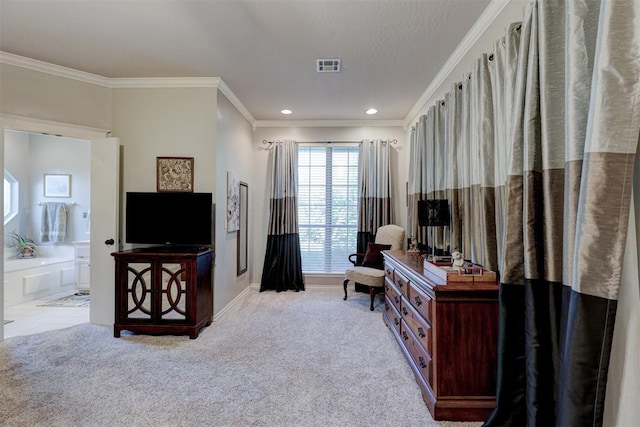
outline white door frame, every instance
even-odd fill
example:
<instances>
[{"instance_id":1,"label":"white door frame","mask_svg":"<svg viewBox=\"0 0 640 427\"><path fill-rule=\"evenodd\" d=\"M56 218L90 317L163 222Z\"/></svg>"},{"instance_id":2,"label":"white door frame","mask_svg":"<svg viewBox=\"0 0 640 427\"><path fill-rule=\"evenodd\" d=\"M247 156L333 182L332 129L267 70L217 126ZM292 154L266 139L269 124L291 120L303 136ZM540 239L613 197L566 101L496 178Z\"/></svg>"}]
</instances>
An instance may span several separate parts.
<instances>
[{"instance_id":1,"label":"white door frame","mask_svg":"<svg viewBox=\"0 0 640 427\"><path fill-rule=\"evenodd\" d=\"M79 125L57 122L13 115L0 114L0 148L2 151L0 158L1 165L4 170L4 131L9 130L20 131L32 133L40 133L59 136L89 140L104 138L110 134L110 130L87 127ZM0 320L4 319L4 279L0 287ZM1 258L0 267L0 274L4 278L4 244L0 251ZM0 341L4 340L4 327L3 322L0 322ZM0 224L0 231L4 237L4 224Z\"/></svg>"}]
</instances>

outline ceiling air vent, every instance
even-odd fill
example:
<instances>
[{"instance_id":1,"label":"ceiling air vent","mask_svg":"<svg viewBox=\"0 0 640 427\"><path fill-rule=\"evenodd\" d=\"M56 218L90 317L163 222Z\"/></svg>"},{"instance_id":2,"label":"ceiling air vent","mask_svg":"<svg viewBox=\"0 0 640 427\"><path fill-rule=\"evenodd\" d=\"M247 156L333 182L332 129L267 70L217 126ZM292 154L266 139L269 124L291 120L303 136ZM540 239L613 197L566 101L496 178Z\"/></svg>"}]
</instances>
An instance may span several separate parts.
<instances>
[{"instance_id":1,"label":"ceiling air vent","mask_svg":"<svg viewBox=\"0 0 640 427\"><path fill-rule=\"evenodd\" d=\"M341 59L316 59L316 66L317 72L322 73L333 73L340 72L341 66Z\"/></svg>"}]
</instances>

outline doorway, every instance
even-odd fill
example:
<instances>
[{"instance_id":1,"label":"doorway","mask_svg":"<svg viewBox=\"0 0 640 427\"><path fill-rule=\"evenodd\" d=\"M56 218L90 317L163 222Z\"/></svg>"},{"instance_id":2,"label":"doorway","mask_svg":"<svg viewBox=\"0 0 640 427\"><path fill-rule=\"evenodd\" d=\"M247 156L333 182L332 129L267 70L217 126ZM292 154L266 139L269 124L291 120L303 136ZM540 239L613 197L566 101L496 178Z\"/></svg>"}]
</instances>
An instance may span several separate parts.
<instances>
[{"instance_id":1,"label":"doorway","mask_svg":"<svg viewBox=\"0 0 640 427\"><path fill-rule=\"evenodd\" d=\"M5 187L5 212L11 211L13 215L5 216L4 227L5 234L15 232L36 242L37 248L34 259L16 258L12 250L5 243L4 268L4 336L8 337L31 334L88 322L90 317L88 275L86 258L79 264L77 254L88 248L90 239L91 164L91 149L90 140L5 129L4 134L4 169L15 181L13 186ZM46 209L52 206L59 207L63 220L57 217L55 239L45 232L43 218L47 216ZM55 183L62 181L65 186L62 193L52 191L47 185L49 181ZM6 202L13 203L13 209L7 209ZM48 217L56 217L50 211ZM84 281L81 288L81 276Z\"/></svg>"}]
</instances>

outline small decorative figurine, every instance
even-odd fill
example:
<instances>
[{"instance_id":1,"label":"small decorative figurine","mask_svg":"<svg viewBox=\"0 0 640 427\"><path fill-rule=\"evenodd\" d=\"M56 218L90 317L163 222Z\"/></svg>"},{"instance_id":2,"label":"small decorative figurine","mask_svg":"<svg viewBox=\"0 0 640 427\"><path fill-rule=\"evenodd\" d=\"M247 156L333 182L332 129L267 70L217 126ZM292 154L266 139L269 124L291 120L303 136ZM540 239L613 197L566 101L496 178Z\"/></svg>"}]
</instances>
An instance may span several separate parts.
<instances>
[{"instance_id":1,"label":"small decorative figurine","mask_svg":"<svg viewBox=\"0 0 640 427\"><path fill-rule=\"evenodd\" d=\"M463 267L464 265L464 258L462 253L457 251L456 251L451 254L453 260L452 265L452 267L456 268Z\"/></svg>"},{"instance_id":2,"label":"small decorative figurine","mask_svg":"<svg viewBox=\"0 0 640 427\"><path fill-rule=\"evenodd\" d=\"M417 239L413 238L410 245L408 252L413 253L418 253L419 251L418 246Z\"/></svg>"}]
</instances>

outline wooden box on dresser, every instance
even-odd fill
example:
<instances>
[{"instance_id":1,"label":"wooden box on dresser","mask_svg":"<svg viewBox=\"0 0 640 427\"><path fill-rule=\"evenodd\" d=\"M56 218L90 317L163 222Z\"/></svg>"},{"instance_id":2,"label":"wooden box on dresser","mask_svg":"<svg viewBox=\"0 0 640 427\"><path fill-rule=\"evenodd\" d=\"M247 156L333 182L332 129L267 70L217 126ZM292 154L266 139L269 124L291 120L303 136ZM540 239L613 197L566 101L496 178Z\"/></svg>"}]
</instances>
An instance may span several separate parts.
<instances>
[{"instance_id":1,"label":"wooden box on dresser","mask_svg":"<svg viewBox=\"0 0 640 427\"><path fill-rule=\"evenodd\" d=\"M401 251L384 251L385 269L385 311L383 317L399 344L414 373L422 392L422 396L434 420L471 421L485 421L495 406L497 365L498 321L498 284L494 272L484 270L482 275L460 275L430 263L423 263L422 256Z\"/></svg>"}]
</instances>

